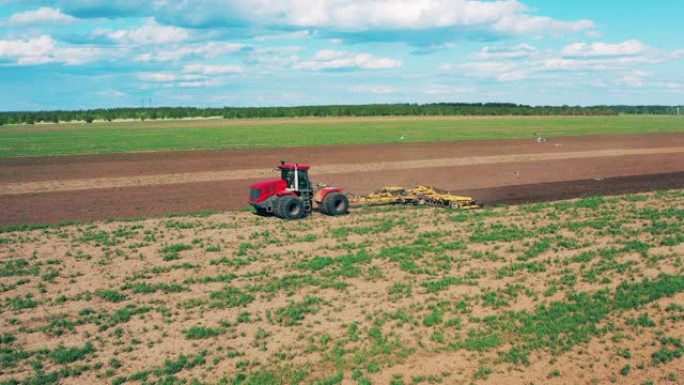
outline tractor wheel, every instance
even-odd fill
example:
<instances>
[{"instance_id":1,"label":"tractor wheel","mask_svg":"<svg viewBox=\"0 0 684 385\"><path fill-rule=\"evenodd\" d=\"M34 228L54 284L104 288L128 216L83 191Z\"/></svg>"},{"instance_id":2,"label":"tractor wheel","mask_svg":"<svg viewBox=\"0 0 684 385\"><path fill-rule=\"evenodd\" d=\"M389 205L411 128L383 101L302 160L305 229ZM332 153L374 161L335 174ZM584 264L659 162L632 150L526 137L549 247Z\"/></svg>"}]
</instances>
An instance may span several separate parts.
<instances>
[{"instance_id":1,"label":"tractor wheel","mask_svg":"<svg viewBox=\"0 0 684 385\"><path fill-rule=\"evenodd\" d=\"M261 216L268 216L268 212L263 208L255 207L255 211L256 215Z\"/></svg>"},{"instance_id":2,"label":"tractor wheel","mask_svg":"<svg viewBox=\"0 0 684 385\"><path fill-rule=\"evenodd\" d=\"M338 216L343 215L348 213L349 203L348 198L343 194L336 192L330 192L325 198L321 205L321 211L326 214L332 216Z\"/></svg>"},{"instance_id":3,"label":"tractor wheel","mask_svg":"<svg viewBox=\"0 0 684 385\"><path fill-rule=\"evenodd\" d=\"M274 213L279 217L286 220L294 220L303 218L306 214L302 200L298 198L291 196L283 196L277 200L274 209Z\"/></svg>"}]
</instances>

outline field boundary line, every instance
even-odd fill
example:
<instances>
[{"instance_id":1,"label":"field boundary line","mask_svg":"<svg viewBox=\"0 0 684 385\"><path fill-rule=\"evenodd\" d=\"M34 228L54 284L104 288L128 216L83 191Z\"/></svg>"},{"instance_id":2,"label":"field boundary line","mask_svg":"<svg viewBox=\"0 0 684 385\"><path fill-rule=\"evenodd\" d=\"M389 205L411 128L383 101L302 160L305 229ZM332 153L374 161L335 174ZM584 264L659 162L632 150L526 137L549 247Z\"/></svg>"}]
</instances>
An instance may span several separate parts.
<instances>
[{"instance_id":1,"label":"field boundary line","mask_svg":"<svg viewBox=\"0 0 684 385\"><path fill-rule=\"evenodd\" d=\"M315 166L310 173L314 176L354 172L386 171L498 164L509 163L612 157L642 155L684 153L684 146L655 148L595 150L558 153L544 153L476 156L415 160L340 164ZM272 168L257 169L225 170L135 176L56 180L0 184L0 196L99 189L110 188L139 187L153 185L162 185L219 181L274 178L275 174Z\"/></svg>"}]
</instances>

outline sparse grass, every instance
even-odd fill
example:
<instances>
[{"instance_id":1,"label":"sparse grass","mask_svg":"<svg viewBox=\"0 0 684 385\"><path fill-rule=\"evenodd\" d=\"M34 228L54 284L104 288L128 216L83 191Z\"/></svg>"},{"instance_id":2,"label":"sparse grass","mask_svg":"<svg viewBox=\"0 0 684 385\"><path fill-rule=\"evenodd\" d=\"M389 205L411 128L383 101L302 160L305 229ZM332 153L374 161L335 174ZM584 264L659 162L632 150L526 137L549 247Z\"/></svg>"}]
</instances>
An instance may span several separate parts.
<instances>
[{"instance_id":1,"label":"sparse grass","mask_svg":"<svg viewBox=\"0 0 684 385\"><path fill-rule=\"evenodd\" d=\"M117 303L122 301L126 299L126 295L116 290L106 289L102 289L104 290L96 290L95 295L103 299L104 300Z\"/></svg>"},{"instance_id":2,"label":"sparse grass","mask_svg":"<svg viewBox=\"0 0 684 385\"><path fill-rule=\"evenodd\" d=\"M487 381L504 382L511 371L529 377L529 382L636 382L648 378L677 383L684 352L679 331L684 318L681 300L684 293L684 243L676 240L684 231L684 192L674 190L631 197L604 197L466 212L407 207L365 208L335 222L319 215L300 222L273 221L244 213L100 223L7 232L0 239L0 384L45 384L65 382L69 376L82 383L211 384L443 384Z\"/></svg>"},{"instance_id":3,"label":"sparse grass","mask_svg":"<svg viewBox=\"0 0 684 385\"><path fill-rule=\"evenodd\" d=\"M188 339L205 339L217 336L223 333L220 329L212 328L201 326L193 326L185 330L185 337Z\"/></svg>"}]
</instances>

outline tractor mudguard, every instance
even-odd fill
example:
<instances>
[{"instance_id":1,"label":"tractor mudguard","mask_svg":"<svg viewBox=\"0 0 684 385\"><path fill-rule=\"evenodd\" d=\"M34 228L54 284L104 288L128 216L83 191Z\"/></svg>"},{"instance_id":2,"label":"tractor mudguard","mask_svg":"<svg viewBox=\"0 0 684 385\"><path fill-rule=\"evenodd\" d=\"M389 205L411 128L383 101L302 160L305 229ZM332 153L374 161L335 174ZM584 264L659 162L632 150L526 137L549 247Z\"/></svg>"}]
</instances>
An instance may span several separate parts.
<instances>
[{"instance_id":1,"label":"tractor mudguard","mask_svg":"<svg viewBox=\"0 0 684 385\"><path fill-rule=\"evenodd\" d=\"M343 189L342 187L326 187L317 191L315 195L314 196L314 201L319 204L323 202L326 196L330 193L334 192L338 192L342 193Z\"/></svg>"},{"instance_id":2,"label":"tractor mudguard","mask_svg":"<svg viewBox=\"0 0 684 385\"><path fill-rule=\"evenodd\" d=\"M288 196L293 196L297 197L297 193L294 191L281 191L276 194L277 197Z\"/></svg>"}]
</instances>

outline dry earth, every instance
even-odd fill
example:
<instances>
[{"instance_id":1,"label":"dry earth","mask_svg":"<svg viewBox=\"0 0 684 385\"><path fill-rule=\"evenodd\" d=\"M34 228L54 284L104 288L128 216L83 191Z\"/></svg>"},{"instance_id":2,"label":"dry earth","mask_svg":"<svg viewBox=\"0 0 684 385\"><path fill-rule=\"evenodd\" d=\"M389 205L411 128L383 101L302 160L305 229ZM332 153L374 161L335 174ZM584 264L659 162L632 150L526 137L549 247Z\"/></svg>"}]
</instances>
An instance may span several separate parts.
<instances>
[{"instance_id":1,"label":"dry earth","mask_svg":"<svg viewBox=\"0 0 684 385\"><path fill-rule=\"evenodd\" d=\"M363 208L337 219L315 215L302 221L287 222L242 212L59 226L0 234L0 383L122 384L229 383L257 385L302 384L530 384L675 384L683 382L684 328L684 190L672 190L653 193L533 204L465 212L428 208Z\"/></svg>"},{"instance_id":2,"label":"dry earth","mask_svg":"<svg viewBox=\"0 0 684 385\"><path fill-rule=\"evenodd\" d=\"M255 181L277 175L269 167L277 165L280 159L311 164L314 181L343 186L350 192L363 195L386 185L430 184L465 194L473 194L477 199L490 203L548 200L593 194L635 192L684 186L684 134L651 134L552 138L546 143L537 143L534 139L420 143L375 144L371 145L213 151L0 159L0 226L157 215L175 212L234 209L245 207L247 186Z\"/></svg>"}]
</instances>

